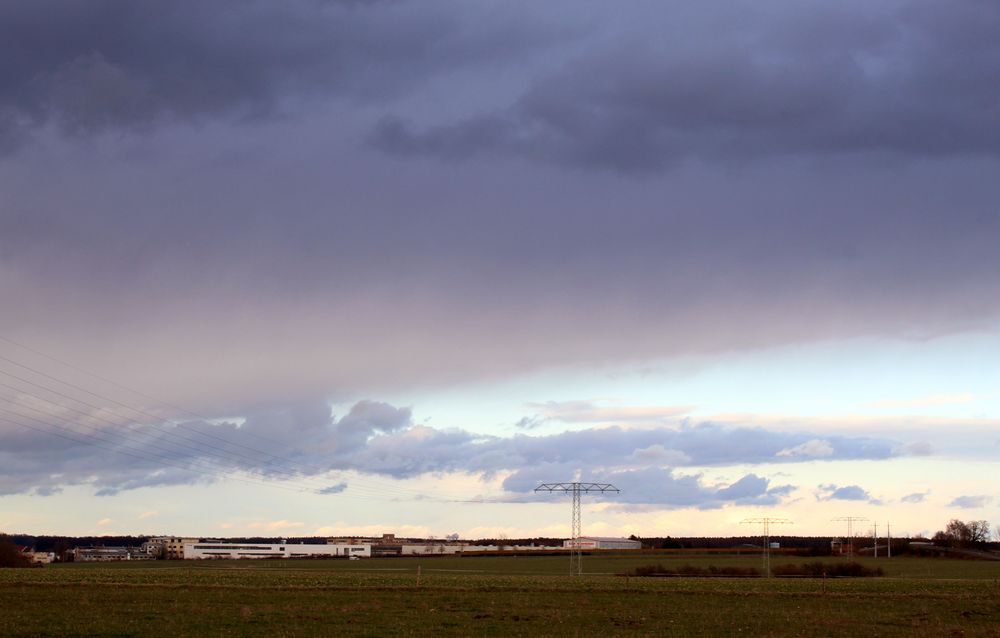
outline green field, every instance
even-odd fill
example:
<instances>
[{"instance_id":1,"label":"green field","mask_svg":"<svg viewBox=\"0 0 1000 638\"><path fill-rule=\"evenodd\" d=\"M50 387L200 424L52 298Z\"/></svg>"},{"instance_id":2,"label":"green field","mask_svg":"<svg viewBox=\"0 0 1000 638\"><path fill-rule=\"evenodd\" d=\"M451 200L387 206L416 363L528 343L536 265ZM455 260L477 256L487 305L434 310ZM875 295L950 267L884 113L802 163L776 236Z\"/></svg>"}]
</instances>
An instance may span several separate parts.
<instances>
[{"instance_id":1,"label":"green field","mask_svg":"<svg viewBox=\"0 0 1000 638\"><path fill-rule=\"evenodd\" d=\"M608 555L585 557L585 577L569 578L566 557L515 557L383 559L360 561L263 561L175 562L61 565L29 570L0 570L0 636L301 636L324 635L367 636L676 636L721 635L783 636L926 635L1000 636L1000 562L912 558L868 559L861 562L884 569L885 578L826 579L625 578L619 575L643 564L758 567L759 556ZM814 560L775 556L772 564Z\"/></svg>"}]
</instances>

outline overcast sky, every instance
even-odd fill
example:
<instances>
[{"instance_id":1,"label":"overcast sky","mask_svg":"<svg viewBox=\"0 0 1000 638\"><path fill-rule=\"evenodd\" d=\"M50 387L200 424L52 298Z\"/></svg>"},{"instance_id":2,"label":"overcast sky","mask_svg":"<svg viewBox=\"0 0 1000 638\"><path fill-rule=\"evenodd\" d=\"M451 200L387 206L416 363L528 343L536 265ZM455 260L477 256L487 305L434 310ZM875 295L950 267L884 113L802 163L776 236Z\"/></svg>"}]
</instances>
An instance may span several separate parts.
<instances>
[{"instance_id":1,"label":"overcast sky","mask_svg":"<svg viewBox=\"0 0 1000 638\"><path fill-rule=\"evenodd\" d=\"M941 529L949 518L1000 520L1000 497L989 477L1000 448L1000 212L1000 5L986 0L634 2L567 1L329 0L180 2L0 0L0 470L0 532L153 532L204 535L277 533L568 534L568 503L531 492L540 481L608 480L623 489L618 498L593 501L583 523L593 533L652 535L750 533L739 521L764 514L794 519L796 533L837 533L836 515L866 516L914 533Z\"/></svg>"}]
</instances>

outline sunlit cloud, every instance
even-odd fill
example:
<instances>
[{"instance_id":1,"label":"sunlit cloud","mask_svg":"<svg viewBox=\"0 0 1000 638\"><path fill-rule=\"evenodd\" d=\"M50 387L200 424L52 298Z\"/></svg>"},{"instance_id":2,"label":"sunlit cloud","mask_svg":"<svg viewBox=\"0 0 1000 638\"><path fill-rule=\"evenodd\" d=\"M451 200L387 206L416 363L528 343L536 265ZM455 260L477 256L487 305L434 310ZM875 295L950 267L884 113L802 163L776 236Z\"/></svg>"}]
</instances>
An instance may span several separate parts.
<instances>
[{"instance_id":1,"label":"sunlit cloud","mask_svg":"<svg viewBox=\"0 0 1000 638\"><path fill-rule=\"evenodd\" d=\"M804 443L779 451L775 456L782 457L805 457L820 458L829 457L834 454L834 449L829 441L820 439L812 439Z\"/></svg>"}]
</instances>

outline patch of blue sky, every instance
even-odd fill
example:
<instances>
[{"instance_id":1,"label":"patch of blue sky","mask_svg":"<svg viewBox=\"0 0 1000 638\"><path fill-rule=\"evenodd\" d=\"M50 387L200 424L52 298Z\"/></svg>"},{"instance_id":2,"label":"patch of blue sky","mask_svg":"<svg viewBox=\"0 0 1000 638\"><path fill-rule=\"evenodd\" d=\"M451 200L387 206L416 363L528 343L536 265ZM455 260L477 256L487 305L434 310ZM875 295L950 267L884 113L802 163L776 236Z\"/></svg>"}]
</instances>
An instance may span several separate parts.
<instances>
[{"instance_id":1,"label":"patch of blue sky","mask_svg":"<svg viewBox=\"0 0 1000 638\"><path fill-rule=\"evenodd\" d=\"M1000 417L1000 365L1000 334L979 331L924 340L855 339L787 346L746 352L628 364L623 366L547 370L484 383L398 394L387 398L392 404L413 406L415 420L440 428L455 427L486 433L545 432L594 425L541 419L545 404L584 401L602 407L688 407L686 414L695 419L741 414L824 417L870 416L874 417L913 416L959 419L990 419Z\"/></svg>"}]
</instances>

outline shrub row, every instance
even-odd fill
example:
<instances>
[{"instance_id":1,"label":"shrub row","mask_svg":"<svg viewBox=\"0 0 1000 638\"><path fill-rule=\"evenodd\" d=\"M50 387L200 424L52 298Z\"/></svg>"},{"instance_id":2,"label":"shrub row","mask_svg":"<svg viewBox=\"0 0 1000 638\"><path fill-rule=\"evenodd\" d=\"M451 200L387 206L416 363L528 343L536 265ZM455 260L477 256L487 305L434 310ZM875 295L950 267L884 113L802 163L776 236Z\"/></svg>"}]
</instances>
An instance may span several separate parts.
<instances>
[{"instance_id":1,"label":"shrub row","mask_svg":"<svg viewBox=\"0 0 1000 638\"><path fill-rule=\"evenodd\" d=\"M825 563L817 561L798 565L780 565L772 568L772 575L790 577L794 576L819 578L828 577L864 577L883 576L882 568L870 569L856 562L844 563ZM760 570L752 567L700 567L689 565L677 567L667 567L661 564L651 564L634 568L630 575L642 577L665 577L669 576L754 578L762 576Z\"/></svg>"},{"instance_id":2,"label":"shrub row","mask_svg":"<svg viewBox=\"0 0 1000 638\"><path fill-rule=\"evenodd\" d=\"M710 566L706 568L689 565L685 565L678 567L666 567L661 564L636 567L632 574L636 576L695 576L710 577L714 576L725 577L760 577L761 573L758 569L751 567L746 568L738 567L722 567Z\"/></svg>"},{"instance_id":3,"label":"shrub row","mask_svg":"<svg viewBox=\"0 0 1000 638\"><path fill-rule=\"evenodd\" d=\"M842 563L825 563L818 561L797 565L780 565L773 568L772 573L776 576L834 577L865 577L884 576L882 568L870 569L856 562Z\"/></svg>"}]
</instances>

